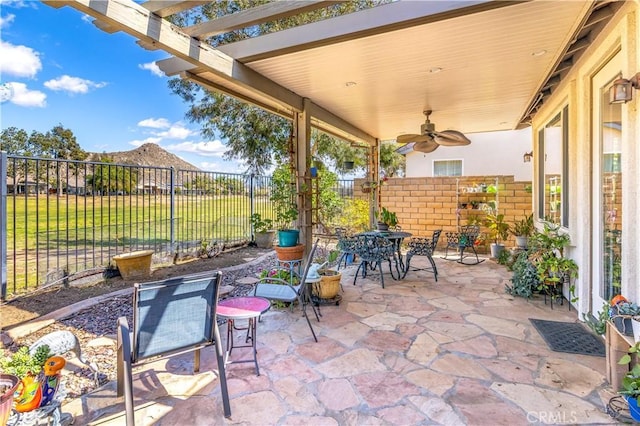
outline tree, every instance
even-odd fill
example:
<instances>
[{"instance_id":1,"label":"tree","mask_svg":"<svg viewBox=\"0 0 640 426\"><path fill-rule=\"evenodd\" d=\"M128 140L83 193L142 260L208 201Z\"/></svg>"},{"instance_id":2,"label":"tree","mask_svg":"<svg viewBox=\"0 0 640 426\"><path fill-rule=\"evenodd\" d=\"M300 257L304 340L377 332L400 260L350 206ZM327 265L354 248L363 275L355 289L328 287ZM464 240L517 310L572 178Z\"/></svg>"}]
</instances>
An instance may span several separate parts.
<instances>
[{"instance_id":1,"label":"tree","mask_svg":"<svg viewBox=\"0 0 640 426\"><path fill-rule=\"evenodd\" d=\"M248 168L247 172L262 174L276 163L285 163L289 161L289 147L292 129L292 123L288 120L220 93L209 91L194 83L178 79L170 79L169 84L170 90L181 97L190 106L186 116L189 121L200 124L202 135L206 138L222 137L227 140L228 149L224 154L224 159L241 159L245 161ZM207 39L208 44L217 46L349 13L389 2L389 0L366 0L362 1L340 2L326 8L213 36ZM317 160L333 165L334 169L339 172L345 172L343 161L354 161L357 168L367 168L366 150L353 147L348 143L318 131L312 131L312 142ZM168 18L175 24L181 26L192 25L202 21L214 19L267 2L259 1L238 0L212 2L197 9L192 9ZM385 155L380 163L387 176L395 176L398 168L392 155ZM393 165L388 171L386 165Z\"/></svg>"},{"instance_id":2,"label":"tree","mask_svg":"<svg viewBox=\"0 0 640 426\"><path fill-rule=\"evenodd\" d=\"M94 165L93 174L86 176L87 187L105 196L110 193L120 195L132 193L137 186L138 178L137 170L127 167L111 164L112 160L105 158L100 159L104 164Z\"/></svg>"},{"instance_id":3,"label":"tree","mask_svg":"<svg viewBox=\"0 0 640 426\"><path fill-rule=\"evenodd\" d=\"M44 134L35 130L28 136L25 130L14 127L3 129L0 138L1 143L0 148L10 154L22 156L28 156L46 158L61 159L84 160L87 156L87 152L81 149L72 131L65 128L60 124Z\"/></svg>"}]
</instances>

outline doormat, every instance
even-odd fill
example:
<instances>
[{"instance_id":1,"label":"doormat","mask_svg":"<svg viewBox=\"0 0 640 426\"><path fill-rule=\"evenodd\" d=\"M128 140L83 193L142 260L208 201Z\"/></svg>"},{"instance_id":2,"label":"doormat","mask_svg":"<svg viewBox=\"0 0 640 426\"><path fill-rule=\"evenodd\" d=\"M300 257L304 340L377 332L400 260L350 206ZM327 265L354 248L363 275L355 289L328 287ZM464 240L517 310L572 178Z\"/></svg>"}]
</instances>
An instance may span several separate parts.
<instances>
[{"instance_id":1,"label":"doormat","mask_svg":"<svg viewBox=\"0 0 640 426\"><path fill-rule=\"evenodd\" d=\"M531 322L543 338L552 351L578 354L605 357L605 347L602 339L598 337L579 323L551 321L529 318Z\"/></svg>"}]
</instances>

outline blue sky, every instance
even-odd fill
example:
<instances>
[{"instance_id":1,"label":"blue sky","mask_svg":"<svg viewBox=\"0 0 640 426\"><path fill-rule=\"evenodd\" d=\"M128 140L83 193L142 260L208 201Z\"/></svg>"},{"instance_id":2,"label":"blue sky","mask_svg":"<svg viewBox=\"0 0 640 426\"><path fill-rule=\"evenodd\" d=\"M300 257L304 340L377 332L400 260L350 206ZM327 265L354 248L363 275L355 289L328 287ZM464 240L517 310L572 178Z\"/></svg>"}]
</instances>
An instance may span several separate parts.
<instances>
[{"instance_id":1,"label":"blue sky","mask_svg":"<svg viewBox=\"0 0 640 426\"><path fill-rule=\"evenodd\" d=\"M35 1L14 1L0 0L0 82L4 89L1 94L0 128L17 127L30 133L34 130L44 133L59 124L73 131L81 148L91 152L107 152L131 150L144 143L152 142L202 169L223 172L238 172L245 169L240 163L222 160L225 145L219 140L203 140L198 126L190 123L184 117L188 106L177 96L170 93L167 85L168 79L155 66L154 62L168 57L164 51L147 51L136 44L133 37L123 33L108 34L94 26L91 18L68 6L57 9Z\"/></svg>"}]
</instances>

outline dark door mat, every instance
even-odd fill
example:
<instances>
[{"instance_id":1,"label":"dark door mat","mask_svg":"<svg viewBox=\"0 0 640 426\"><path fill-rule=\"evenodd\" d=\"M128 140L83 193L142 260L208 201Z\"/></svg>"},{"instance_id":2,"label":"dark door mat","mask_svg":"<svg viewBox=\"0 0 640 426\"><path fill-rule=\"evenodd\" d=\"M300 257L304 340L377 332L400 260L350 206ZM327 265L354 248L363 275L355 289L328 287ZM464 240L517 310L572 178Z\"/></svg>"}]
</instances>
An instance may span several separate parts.
<instances>
[{"instance_id":1,"label":"dark door mat","mask_svg":"<svg viewBox=\"0 0 640 426\"><path fill-rule=\"evenodd\" d=\"M605 357L605 347L602 339L598 337L579 323L551 321L529 318L531 322L543 338L552 351L578 354Z\"/></svg>"}]
</instances>

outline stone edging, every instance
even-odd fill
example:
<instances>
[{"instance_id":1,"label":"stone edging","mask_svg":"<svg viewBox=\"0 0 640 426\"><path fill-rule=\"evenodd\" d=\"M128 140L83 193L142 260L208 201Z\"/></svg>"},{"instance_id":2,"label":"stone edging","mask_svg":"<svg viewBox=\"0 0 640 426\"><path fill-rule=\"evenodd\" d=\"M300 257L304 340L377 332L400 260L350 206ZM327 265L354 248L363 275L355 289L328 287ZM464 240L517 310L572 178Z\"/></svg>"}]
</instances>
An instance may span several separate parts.
<instances>
[{"instance_id":1,"label":"stone edging","mask_svg":"<svg viewBox=\"0 0 640 426\"><path fill-rule=\"evenodd\" d=\"M65 307L41 316L26 323L6 329L0 334L0 340L5 343L8 339L12 340L19 339L50 325L56 321L66 318L80 311L100 302L116 297L133 293L133 287L94 297ZM242 276L246 276L251 275L251 266L265 262L271 263L271 258L275 258L275 252L269 252L242 264L220 269L223 273L223 284L229 281L233 282Z\"/></svg>"}]
</instances>

